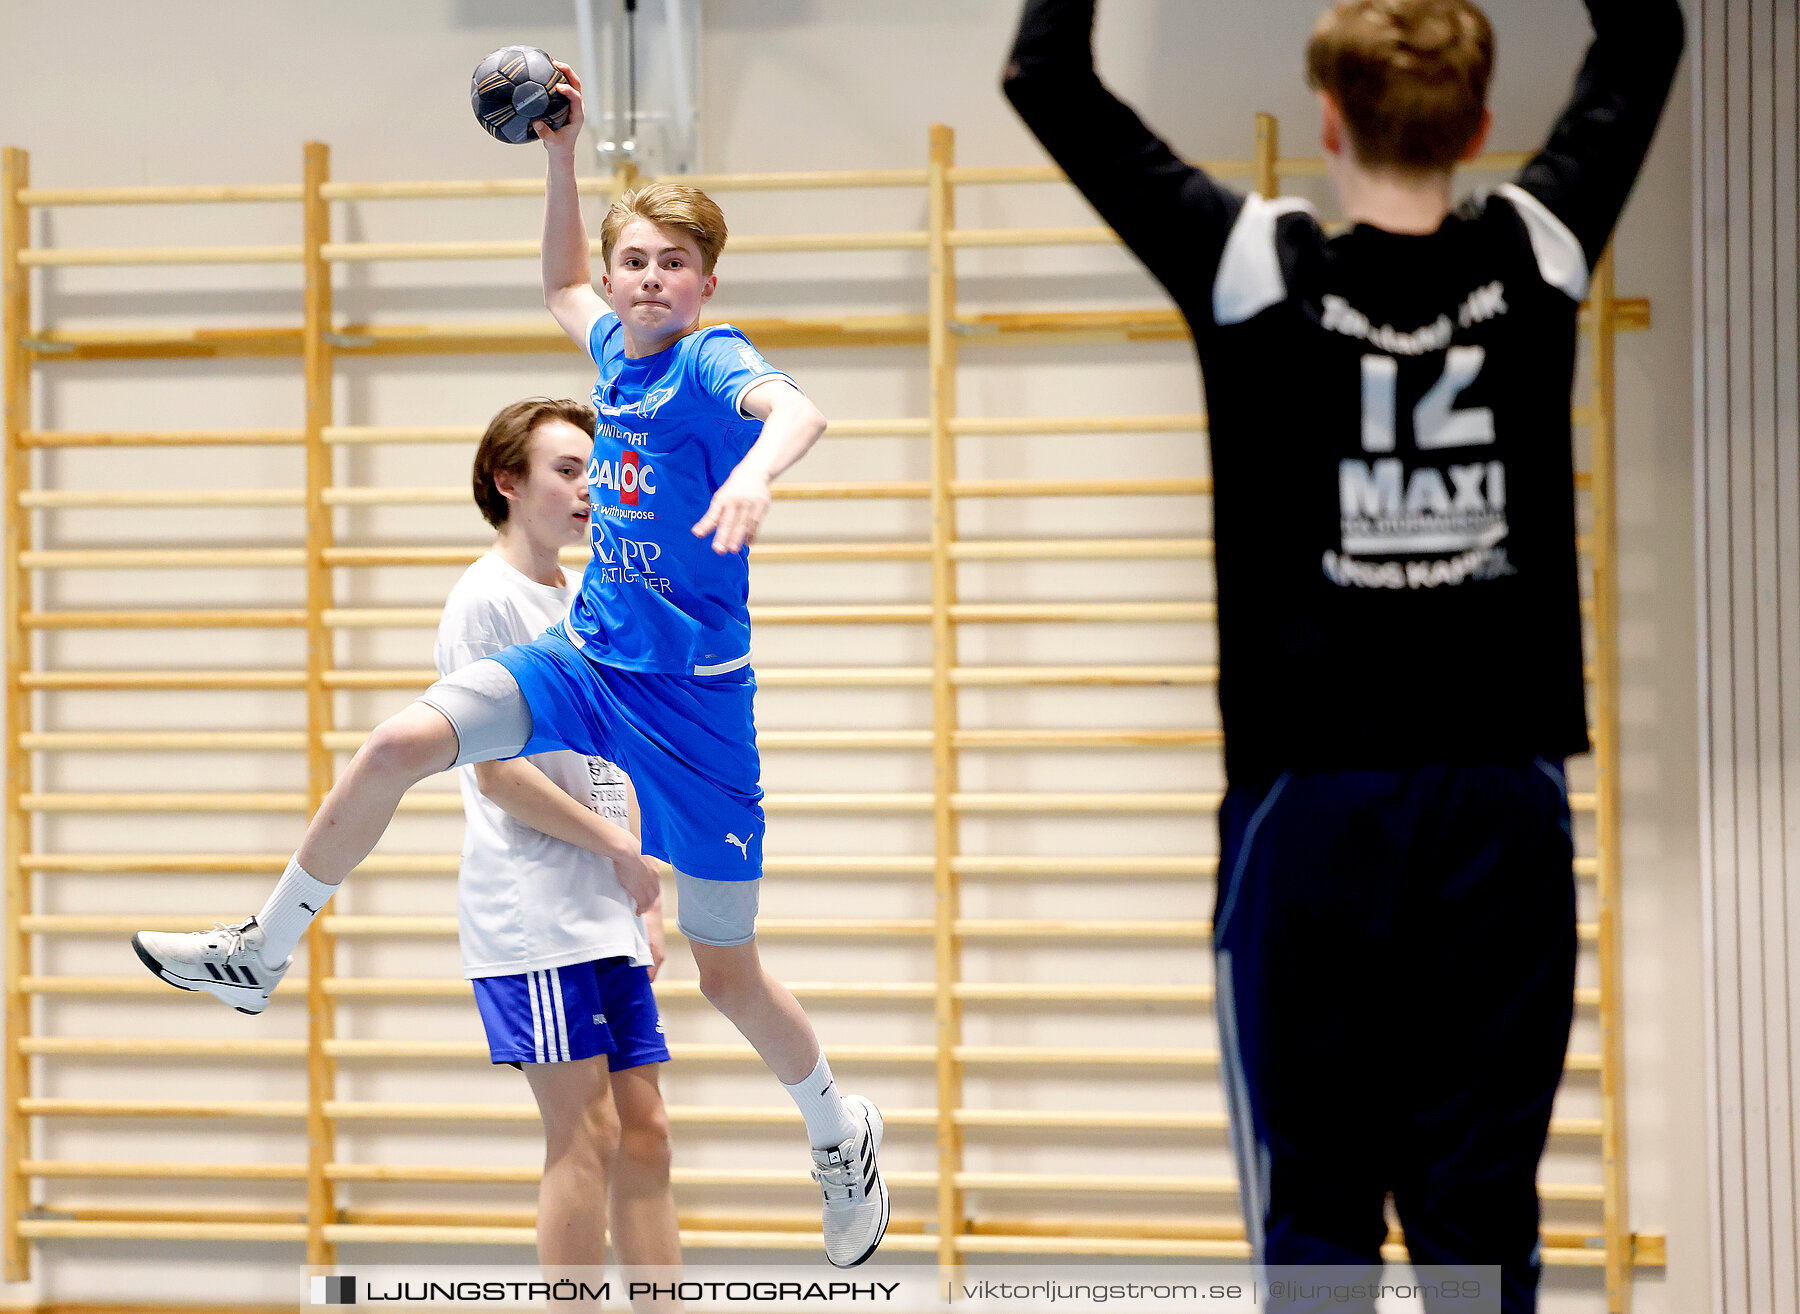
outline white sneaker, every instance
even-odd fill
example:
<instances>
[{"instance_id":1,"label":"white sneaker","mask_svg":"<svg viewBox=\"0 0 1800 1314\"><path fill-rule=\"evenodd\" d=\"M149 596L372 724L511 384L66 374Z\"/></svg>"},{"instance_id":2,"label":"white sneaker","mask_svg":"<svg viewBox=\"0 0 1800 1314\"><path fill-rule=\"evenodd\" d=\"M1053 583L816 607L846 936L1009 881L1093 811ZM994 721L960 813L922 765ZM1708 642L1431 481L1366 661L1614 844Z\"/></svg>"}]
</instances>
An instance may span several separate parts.
<instances>
[{"instance_id":1,"label":"white sneaker","mask_svg":"<svg viewBox=\"0 0 1800 1314\"><path fill-rule=\"evenodd\" d=\"M880 1113L871 1101L859 1095L844 1096L845 1107L859 1130L836 1147L812 1150L815 1167L811 1175L823 1189L823 1231L828 1260L841 1269L857 1266L872 1256L883 1237L889 1221L889 1194L878 1169L877 1156L885 1128Z\"/></svg>"},{"instance_id":2,"label":"white sneaker","mask_svg":"<svg viewBox=\"0 0 1800 1314\"><path fill-rule=\"evenodd\" d=\"M141 961L156 975L183 990L204 990L245 1014L258 1015L266 1008L271 993L293 964L291 956L278 967L270 969L259 955L267 936L253 917L234 927L218 923L211 932L167 933L145 931L134 934L131 944Z\"/></svg>"}]
</instances>

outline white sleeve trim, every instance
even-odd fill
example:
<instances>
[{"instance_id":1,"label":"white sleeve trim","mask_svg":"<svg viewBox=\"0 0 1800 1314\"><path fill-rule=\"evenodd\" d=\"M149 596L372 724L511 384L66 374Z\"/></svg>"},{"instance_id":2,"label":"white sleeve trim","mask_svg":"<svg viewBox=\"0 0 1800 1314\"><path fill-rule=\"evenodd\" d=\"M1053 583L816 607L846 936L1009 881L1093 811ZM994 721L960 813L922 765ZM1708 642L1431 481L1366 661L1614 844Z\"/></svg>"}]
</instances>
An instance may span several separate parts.
<instances>
[{"instance_id":1,"label":"white sleeve trim","mask_svg":"<svg viewBox=\"0 0 1800 1314\"><path fill-rule=\"evenodd\" d=\"M783 372L771 369L767 372L756 376L742 385L733 397L732 406L734 413L744 418L755 418L747 414L743 408L743 400L749 391L760 384L772 378L780 378L805 395L790 376Z\"/></svg>"},{"instance_id":2,"label":"white sleeve trim","mask_svg":"<svg viewBox=\"0 0 1800 1314\"><path fill-rule=\"evenodd\" d=\"M727 662L709 665L695 665L692 669L692 674L696 676L708 676L720 674L741 668L749 664L751 660L751 653L746 653L740 657Z\"/></svg>"},{"instance_id":3,"label":"white sleeve trim","mask_svg":"<svg viewBox=\"0 0 1800 1314\"><path fill-rule=\"evenodd\" d=\"M1516 184L1506 183L1496 190L1514 206L1524 222L1541 275L1546 283L1578 302L1586 298L1590 275L1582 245L1570 229L1536 197Z\"/></svg>"},{"instance_id":4,"label":"white sleeve trim","mask_svg":"<svg viewBox=\"0 0 1800 1314\"><path fill-rule=\"evenodd\" d=\"M589 357L591 362L598 366L598 360L594 355L592 335L594 327L605 317L613 312L605 305L603 299L601 307L589 321L583 334L582 343L584 351Z\"/></svg>"},{"instance_id":5,"label":"white sleeve trim","mask_svg":"<svg viewBox=\"0 0 1800 1314\"><path fill-rule=\"evenodd\" d=\"M1213 292L1213 321L1222 326L1243 323L1286 298L1287 290L1275 248L1275 228L1280 216L1296 212L1313 213L1311 204L1299 198L1277 198L1269 201L1254 193L1247 197L1229 235L1215 277Z\"/></svg>"}]
</instances>

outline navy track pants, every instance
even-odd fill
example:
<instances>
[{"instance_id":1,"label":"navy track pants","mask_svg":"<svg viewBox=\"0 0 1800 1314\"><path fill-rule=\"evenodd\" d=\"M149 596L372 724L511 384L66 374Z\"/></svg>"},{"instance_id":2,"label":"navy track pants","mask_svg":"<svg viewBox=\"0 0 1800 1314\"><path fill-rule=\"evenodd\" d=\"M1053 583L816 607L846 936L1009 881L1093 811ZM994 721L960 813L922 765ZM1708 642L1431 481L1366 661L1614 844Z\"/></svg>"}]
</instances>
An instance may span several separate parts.
<instances>
[{"instance_id":1,"label":"navy track pants","mask_svg":"<svg viewBox=\"0 0 1800 1314\"><path fill-rule=\"evenodd\" d=\"M1536 1175L1570 1034L1576 949L1572 838L1562 765L1538 759L1523 764L1285 774L1266 787L1228 789L1220 811L1221 856L1214 926L1222 1067L1247 1227L1259 1264L1376 1267L1385 1235L1384 1200L1391 1193L1415 1264L1500 1265L1504 1314L1533 1312L1539 1268ZM1270 1303L1268 1311L1372 1311L1372 1303Z\"/></svg>"}]
</instances>

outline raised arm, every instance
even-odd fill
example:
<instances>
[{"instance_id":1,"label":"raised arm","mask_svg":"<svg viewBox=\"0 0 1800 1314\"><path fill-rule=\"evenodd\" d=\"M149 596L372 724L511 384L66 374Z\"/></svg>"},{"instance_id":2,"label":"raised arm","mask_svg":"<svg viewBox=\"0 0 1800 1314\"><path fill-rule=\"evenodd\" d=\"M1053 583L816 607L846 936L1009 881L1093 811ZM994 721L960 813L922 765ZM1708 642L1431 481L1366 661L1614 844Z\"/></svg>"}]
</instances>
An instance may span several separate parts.
<instances>
[{"instance_id":1,"label":"raised arm","mask_svg":"<svg viewBox=\"0 0 1800 1314\"><path fill-rule=\"evenodd\" d=\"M608 307L593 287L587 235L581 213L575 174L575 154L584 117L580 81L569 65L554 63L568 81L564 91L570 102L569 122L560 130L552 131L543 119L533 125L547 152L546 204L541 253L545 305L565 333L586 352L588 330L597 316Z\"/></svg>"},{"instance_id":2,"label":"raised arm","mask_svg":"<svg viewBox=\"0 0 1800 1314\"><path fill-rule=\"evenodd\" d=\"M1546 145L1521 171L1517 184L1537 198L1571 230L1582 245L1590 270L1602 254L1646 157L1671 86L1684 45L1684 20L1677 0L1585 0L1594 31L1569 104L1553 128Z\"/></svg>"},{"instance_id":3,"label":"raised arm","mask_svg":"<svg viewBox=\"0 0 1800 1314\"><path fill-rule=\"evenodd\" d=\"M1217 185L1205 172L1185 163L1100 81L1094 67L1092 46L1095 0L1027 0L1003 80L1003 91L1024 122L1085 197L1183 307L1203 308L1228 232L1241 207L1242 199Z\"/></svg>"}]
</instances>

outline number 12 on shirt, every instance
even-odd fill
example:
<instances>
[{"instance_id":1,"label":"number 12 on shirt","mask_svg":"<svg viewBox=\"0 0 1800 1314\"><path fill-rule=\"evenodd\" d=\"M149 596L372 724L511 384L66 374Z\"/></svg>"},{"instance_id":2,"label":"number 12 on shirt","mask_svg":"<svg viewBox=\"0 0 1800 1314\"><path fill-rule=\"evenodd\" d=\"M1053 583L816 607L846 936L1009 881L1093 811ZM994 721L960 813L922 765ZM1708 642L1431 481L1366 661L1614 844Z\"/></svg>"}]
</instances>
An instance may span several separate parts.
<instances>
[{"instance_id":1,"label":"number 12 on shirt","mask_svg":"<svg viewBox=\"0 0 1800 1314\"><path fill-rule=\"evenodd\" d=\"M1416 447L1422 451L1490 444L1494 441L1493 414L1489 408L1452 409L1456 398L1476 380L1485 362L1485 350L1478 346L1456 346L1448 348L1443 372L1412 410L1413 430ZM1390 356L1372 354L1361 357L1362 405L1361 434L1363 451L1374 453L1393 452L1396 448L1398 360Z\"/></svg>"}]
</instances>

